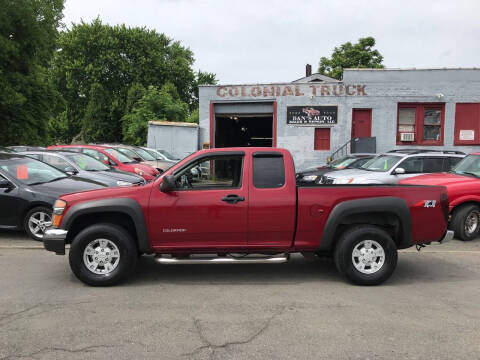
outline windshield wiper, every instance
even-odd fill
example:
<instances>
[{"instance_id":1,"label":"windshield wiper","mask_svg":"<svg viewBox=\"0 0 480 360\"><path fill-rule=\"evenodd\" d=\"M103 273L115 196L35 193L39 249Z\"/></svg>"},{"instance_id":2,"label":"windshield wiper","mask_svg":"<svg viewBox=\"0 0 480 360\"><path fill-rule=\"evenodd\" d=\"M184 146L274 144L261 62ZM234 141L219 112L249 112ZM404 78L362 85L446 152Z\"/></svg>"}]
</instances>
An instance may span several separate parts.
<instances>
[{"instance_id":1,"label":"windshield wiper","mask_svg":"<svg viewBox=\"0 0 480 360\"><path fill-rule=\"evenodd\" d=\"M36 182L29 184L29 186L33 185L37 185L41 184L50 183L58 180L67 178L67 176L63 177L61 177L55 178L51 180L42 182Z\"/></svg>"},{"instance_id":2,"label":"windshield wiper","mask_svg":"<svg viewBox=\"0 0 480 360\"><path fill-rule=\"evenodd\" d=\"M473 176L478 178L479 176L476 174L472 172L462 171L457 171L459 172L454 172L454 173L462 175L464 174Z\"/></svg>"}]
</instances>

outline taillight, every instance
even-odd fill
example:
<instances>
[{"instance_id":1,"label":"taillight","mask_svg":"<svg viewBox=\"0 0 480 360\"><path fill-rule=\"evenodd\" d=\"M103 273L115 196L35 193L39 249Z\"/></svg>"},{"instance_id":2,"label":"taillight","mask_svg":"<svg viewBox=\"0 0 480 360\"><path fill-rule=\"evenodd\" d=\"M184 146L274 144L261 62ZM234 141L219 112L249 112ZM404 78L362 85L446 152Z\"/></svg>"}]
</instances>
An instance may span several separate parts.
<instances>
[{"instance_id":1,"label":"taillight","mask_svg":"<svg viewBox=\"0 0 480 360\"><path fill-rule=\"evenodd\" d=\"M448 222L449 212L449 201L448 194L445 192L441 194L440 198L440 202L444 217L446 222Z\"/></svg>"}]
</instances>

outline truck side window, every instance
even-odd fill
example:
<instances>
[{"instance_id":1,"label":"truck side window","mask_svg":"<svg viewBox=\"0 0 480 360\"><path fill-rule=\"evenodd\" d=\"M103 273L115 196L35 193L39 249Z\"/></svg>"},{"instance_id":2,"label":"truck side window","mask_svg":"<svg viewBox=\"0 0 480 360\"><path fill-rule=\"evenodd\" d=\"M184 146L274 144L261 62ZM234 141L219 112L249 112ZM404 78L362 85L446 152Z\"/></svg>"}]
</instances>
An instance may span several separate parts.
<instances>
[{"instance_id":1,"label":"truck side window","mask_svg":"<svg viewBox=\"0 0 480 360\"><path fill-rule=\"evenodd\" d=\"M260 153L261 154L254 154L253 161L253 183L256 188L277 188L282 187L285 183L285 176L284 159L281 154L264 155Z\"/></svg>"},{"instance_id":2,"label":"truck side window","mask_svg":"<svg viewBox=\"0 0 480 360\"><path fill-rule=\"evenodd\" d=\"M239 155L223 155L219 156L214 156L192 163L175 175L176 181L176 188L179 190L208 190L234 188L240 188L242 180L242 166L243 156Z\"/></svg>"}]
</instances>

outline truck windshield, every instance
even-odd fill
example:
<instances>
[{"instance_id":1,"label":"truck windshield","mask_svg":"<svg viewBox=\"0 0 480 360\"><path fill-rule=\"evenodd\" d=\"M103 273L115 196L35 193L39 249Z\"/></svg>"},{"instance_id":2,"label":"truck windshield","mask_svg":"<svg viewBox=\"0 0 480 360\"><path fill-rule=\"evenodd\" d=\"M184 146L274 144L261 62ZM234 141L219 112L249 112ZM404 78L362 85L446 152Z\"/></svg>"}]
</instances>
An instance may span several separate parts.
<instances>
[{"instance_id":1,"label":"truck windshield","mask_svg":"<svg viewBox=\"0 0 480 360\"><path fill-rule=\"evenodd\" d=\"M361 169L371 171L386 172L396 165L403 157L391 155L382 155L372 159L359 168Z\"/></svg>"},{"instance_id":2,"label":"truck windshield","mask_svg":"<svg viewBox=\"0 0 480 360\"><path fill-rule=\"evenodd\" d=\"M477 177L480 177L480 156L478 155L468 155L468 156L461 160L450 172L462 175L469 175Z\"/></svg>"}]
</instances>

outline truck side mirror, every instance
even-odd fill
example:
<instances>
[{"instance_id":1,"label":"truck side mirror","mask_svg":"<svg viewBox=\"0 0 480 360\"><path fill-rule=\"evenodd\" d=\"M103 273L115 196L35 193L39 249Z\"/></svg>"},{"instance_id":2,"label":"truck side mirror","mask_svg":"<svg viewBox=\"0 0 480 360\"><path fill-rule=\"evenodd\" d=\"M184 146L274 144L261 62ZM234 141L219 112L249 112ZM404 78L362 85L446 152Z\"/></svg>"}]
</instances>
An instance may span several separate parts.
<instances>
[{"instance_id":1,"label":"truck side mirror","mask_svg":"<svg viewBox=\"0 0 480 360\"><path fill-rule=\"evenodd\" d=\"M160 185L160 191L165 192L165 193L171 191L175 188L175 177L171 175L168 175L163 177L162 182Z\"/></svg>"},{"instance_id":2,"label":"truck side mirror","mask_svg":"<svg viewBox=\"0 0 480 360\"><path fill-rule=\"evenodd\" d=\"M394 174L398 175L403 174L405 174L405 169L403 168L398 167L398 169L397 167L394 171Z\"/></svg>"}]
</instances>

